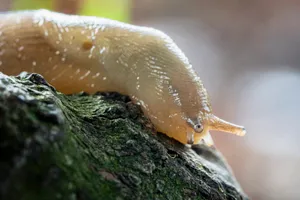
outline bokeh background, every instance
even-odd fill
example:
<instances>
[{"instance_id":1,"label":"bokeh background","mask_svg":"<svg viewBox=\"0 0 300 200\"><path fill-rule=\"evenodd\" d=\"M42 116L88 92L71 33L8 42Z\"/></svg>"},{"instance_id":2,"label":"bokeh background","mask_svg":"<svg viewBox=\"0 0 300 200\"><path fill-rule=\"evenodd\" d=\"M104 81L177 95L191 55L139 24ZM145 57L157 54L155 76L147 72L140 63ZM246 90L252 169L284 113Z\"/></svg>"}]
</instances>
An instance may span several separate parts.
<instances>
[{"instance_id":1,"label":"bokeh background","mask_svg":"<svg viewBox=\"0 0 300 200\"><path fill-rule=\"evenodd\" d=\"M187 56L200 76L209 92L215 114L229 121L244 125L249 133L243 138L223 133L213 132L213 137L217 146L227 159L243 189L253 200L284 199L300 199L300 192L298 188L300 184L300 133L299 129L300 121L300 0L167 0L39 0L0 0L0 11L12 10L45 8L67 13L102 16L139 25L150 26L161 30L170 35Z\"/></svg>"}]
</instances>

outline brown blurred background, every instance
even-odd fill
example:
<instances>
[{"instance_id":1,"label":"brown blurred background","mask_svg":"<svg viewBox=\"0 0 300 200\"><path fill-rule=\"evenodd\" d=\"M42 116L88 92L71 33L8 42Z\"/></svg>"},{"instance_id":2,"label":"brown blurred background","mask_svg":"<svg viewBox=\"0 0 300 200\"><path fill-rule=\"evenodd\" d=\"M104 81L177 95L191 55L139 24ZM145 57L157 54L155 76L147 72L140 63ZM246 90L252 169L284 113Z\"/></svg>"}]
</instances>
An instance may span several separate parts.
<instances>
[{"instance_id":1,"label":"brown blurred background","mask_svg":"<svg viewBox=\"0 0 300 200\"><path fill-rule=\"evenodd\" d=\"M215 114L229 121L244 125L247 129L248 134L242 138L227 134L214 132L213 137L217 146L227 159L243 188L250 197L255 200L276 199L300 199L300 191L298 187L300 183L300 175L298 171L300 167L300 132L298 127L300 120L300 0L229 0L225 1L217 0L116 0L114 1L128 7L130 23L149 26L162 30L172 37L178 45L185 53L200 76L209 92ZM75 14L88 0L73 1L68 0L53 9ZM0 10L8 10L12 8L11 0L0 0ZM110 12L114 12L113 8Z\"/></svg>"}]
</instances>

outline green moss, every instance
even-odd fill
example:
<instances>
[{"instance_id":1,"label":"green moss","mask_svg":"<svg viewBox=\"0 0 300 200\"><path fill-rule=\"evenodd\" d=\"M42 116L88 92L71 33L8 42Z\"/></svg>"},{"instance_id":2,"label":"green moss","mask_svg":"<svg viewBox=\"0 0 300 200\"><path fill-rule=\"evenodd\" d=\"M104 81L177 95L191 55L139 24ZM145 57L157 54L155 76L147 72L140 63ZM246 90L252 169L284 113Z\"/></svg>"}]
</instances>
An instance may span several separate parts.
<instances>
[{"instance_id":1,"label":"green moss","mask_svg":"<svg viewBox=\"0 0 300 200\"><path fill-rule=\"evenodd\" d=\"M7 81L8 77L0 74L0 137L0 152L8 152L1 160L1 177L3 177L1 195L2 199L149 199L247 199L217 152L204 146L199 146L191 149L161 134L156 134L144 126L148 122L138 107L132 104L126 97L113 93L103 93L95 95L78 94L68 96L58 93L50 87L37 75L27 75ZM16 88L11 90L8 84Z\"/></svg>"}]
</instances>

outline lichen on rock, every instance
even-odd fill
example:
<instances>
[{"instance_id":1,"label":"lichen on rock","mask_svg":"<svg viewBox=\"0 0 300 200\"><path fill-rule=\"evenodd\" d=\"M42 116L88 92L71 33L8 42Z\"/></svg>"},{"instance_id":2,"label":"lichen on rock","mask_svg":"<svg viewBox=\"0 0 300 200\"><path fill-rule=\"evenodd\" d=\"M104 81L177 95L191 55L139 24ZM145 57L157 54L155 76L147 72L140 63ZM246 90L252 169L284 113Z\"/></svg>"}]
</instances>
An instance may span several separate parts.
<instances>
[{"instance_id":1,"label":"lichen on rock","mask_svg":"<svg viewBox=\"0 0 300 200\"><path fill-rule=\"evenodd\" d=\"M0 199L7 199L104 199L201 199L248 199L235 179L223 158L217 150L203 145L198 145L191 148L181 144L163 134L155 133L151 127L151 123L144 116L139 106L133 104L128 97L115 93L99 93L91 95L84 93L69 95L65 95L58 92L44 80L42 75L23 73L16 77L0 74L0 174L1 178Z\"/></svg>"}]
</instances>

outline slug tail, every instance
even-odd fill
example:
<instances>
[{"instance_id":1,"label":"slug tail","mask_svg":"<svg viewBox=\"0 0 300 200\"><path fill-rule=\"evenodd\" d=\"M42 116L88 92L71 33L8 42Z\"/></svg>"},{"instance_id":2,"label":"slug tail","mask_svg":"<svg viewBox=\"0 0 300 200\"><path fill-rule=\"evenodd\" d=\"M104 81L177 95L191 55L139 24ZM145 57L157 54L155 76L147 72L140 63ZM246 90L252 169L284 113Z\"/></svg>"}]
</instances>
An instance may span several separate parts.
<instances>
[{"instance_id":1,"label":"slug tail","mask_svg":"<svg viewBox=\"0 0 300 200\"><path fill-rule=\"evenodd\" d=\"M234 124L221 119L213 115L210 115L208 119L209 123L209 130L214 130L231 133L240 136L244 136L246 133L245 127L237 125Z\"/></svg>"}]
</instances>

